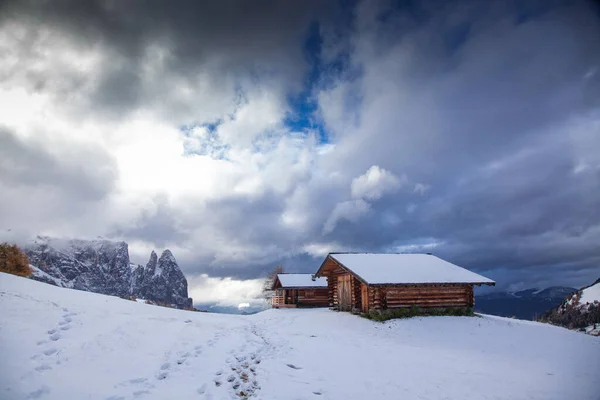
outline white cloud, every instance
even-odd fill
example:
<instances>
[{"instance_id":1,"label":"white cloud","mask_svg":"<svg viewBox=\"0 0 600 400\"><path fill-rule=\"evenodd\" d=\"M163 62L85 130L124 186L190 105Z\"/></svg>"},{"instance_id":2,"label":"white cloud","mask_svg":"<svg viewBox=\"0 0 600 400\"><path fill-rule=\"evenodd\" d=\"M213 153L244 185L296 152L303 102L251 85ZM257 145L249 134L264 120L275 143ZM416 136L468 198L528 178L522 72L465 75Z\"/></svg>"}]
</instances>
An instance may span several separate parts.
<instances>
[{"instance_id":1,"label":"white cloud","mask_svg":"<svg viewBox=\"0 0 600 400\"><path fill-rule=\"evenodd\" d=\"M389 193L397 190L409 181L408 180L405 175L399 178L392 173L375 165L367 170L364 174L354 179L351 185L351 193L353 198L360 199L360 198L372 200L380 199L385 193Z\"/></svg>"},{"instance_id":2,"label":"white cloud","mask_svg":"<svg viewBox=\"0 0 600 400\"><path fill-rule=\"evenodd\" d=\"M334 252L347 251L348 249L338 243L334 242L326 242L324 243L310 243L303 246L303 250L308 254L314 257L324 257L329 253Z\"/></svg>"},{"instance_id":3,"label":"white cloud","mask_svg":"<svg viewBox=\"0 0 600 400\"><path fill-rule=\"evenodd\" d=\"M262 289L264 280L260 279L244 280L238 280L230 278L224 278L210 277L205 274L188 278L190 290L189 295L193 298L195 303L210 303L215 302L220 305L237 307L242 304L254 305L262 303Z\"/></svg>"}]
</instances>

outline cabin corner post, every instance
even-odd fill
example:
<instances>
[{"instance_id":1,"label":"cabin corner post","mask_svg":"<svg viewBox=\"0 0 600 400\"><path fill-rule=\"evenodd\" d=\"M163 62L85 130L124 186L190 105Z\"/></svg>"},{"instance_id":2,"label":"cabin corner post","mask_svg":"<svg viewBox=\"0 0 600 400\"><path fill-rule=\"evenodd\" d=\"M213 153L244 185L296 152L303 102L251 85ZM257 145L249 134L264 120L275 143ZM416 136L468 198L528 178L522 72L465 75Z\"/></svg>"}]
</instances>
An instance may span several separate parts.
<instances>
[{"instance_id":1,"label":"cabin corner post","mask_svg":"<svg viewBox=\"0 0 600 400\"><path fill-rule=\"evenodd\" d=\"M384 310L388 308L387 303L387 292L386 288L381 288L380 291L381 306Z\"/></svg>"},{"instance_id":2,"label":"cabin corner post","mask_svg":"<svg viewBox=\"0 0 600 400\"><path fill-rule=\"evenodd\" d=\"M333 279L330 276L327 277L328 285L328 297L329 307L334 307L334 295L335 291Z\"/></svg>"},{"instance_id":3,"label":"cabin corner post","mask_svg":"<svg viewBox=\"0 0 600 400\"><path fill-rule=\"evenodd\" d=\"M361 283L356 277L352 276L351 280L352 300L352 308L353 308L357 310L361 310Z\"/></svg>"},{"instance_id":4,"label":"cabin corner post","mask_svg":"<svg viewBox=\"0 0 600 400\"><path fill-rule=\"evenodd\" d=\"M381 298L381 290L378 288L374 288L374 309L376 310L380 310L382 309Z\"/></svg>"},{"instance_id":5,"label":"cabin corner post","mask_svg":"<svg viewBox=\"0 0 600 400\"><path fill-rule=\"evenodd\" d=\"M469 302L469 306L470 308L474 308L475 304L474 293L474 287L473 285L469 285L468 289L469 293L468 292Z\"/></svg>"}]
</instances>

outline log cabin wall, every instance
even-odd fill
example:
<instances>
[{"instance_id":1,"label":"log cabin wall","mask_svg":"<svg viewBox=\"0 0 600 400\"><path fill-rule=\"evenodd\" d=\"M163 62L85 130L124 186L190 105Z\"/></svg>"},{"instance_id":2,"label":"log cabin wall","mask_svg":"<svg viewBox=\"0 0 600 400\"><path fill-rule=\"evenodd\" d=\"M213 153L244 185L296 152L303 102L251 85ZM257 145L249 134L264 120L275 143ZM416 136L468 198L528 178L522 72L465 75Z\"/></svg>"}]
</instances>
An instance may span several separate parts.
<instances>
[{"instance_id":1,"label":"log cabin wall","mask_svg":"<svg viewBox=\"0 0 600 400\"><path fill-rule=\"evenodd\" d=\"M350 281L351 308L360 308L360 281L343 269L332 260L331 259L327 259L324 266L323 275L327 277L328 281L328 291L329 307L340 307L338 296L339 295L338 288L338 277L349 277Z\"/></svg>"},{"instance_id":2,"label":"log cabin wall","mask_svg":"<svg viewBox=\"0 0 600 400\"><path fill-rule=\"evenodd\" d=\"M406 308L414 306L421 308L425 308L432 307L436 308L455 307L473 307L473 285L415 285L413 286L387 286L379 288L381 294L378 305L382 308ZM374 298L374 309L377 309L377 298Z\"/></svg>"},{"instance_id":3,"label":"log cabin wall","mask_svg":"<svg viewBox=\"0 0 600 400\"><path fill-rule=\"evenodd\" d=\"M329 303L328 299L328 295L329 291L328 288L317 288L313 289L298 289L298 295L297 302L298 306L313 307L327 307Z\"/></svg>"},{"instance_id":4,"label":"log cabin wall","mask_svg":"<svg viewBox=\"0 0 600 400\"><path fill-rule=\"evenodd\" d=\"M408 308L415 306L422 308L431 307L435 308L464 307L474 307L473 284L419 284L409 285L401 284L379 285L366 285L365 296L368 304L363 308L361 287L365 285L355 275L351 274L332 259L327 258L319 275L328 277L328 298L329 306L339 308L338 289L338 278L350 275L351 307L360 310L380 310L398 308Z\"/></svg>"},{"instance_id":5,"label":"log cabin wall","mask_svg":"<svg viewBox=\"0 0 600 400\"><path fill-rule=\"evenodd\" d=\"M368 310L379 310L386 308L384 289L385 288L369 286L368 289L368 300L369 304L368 306Z\"/></svg>"}]
</instances>

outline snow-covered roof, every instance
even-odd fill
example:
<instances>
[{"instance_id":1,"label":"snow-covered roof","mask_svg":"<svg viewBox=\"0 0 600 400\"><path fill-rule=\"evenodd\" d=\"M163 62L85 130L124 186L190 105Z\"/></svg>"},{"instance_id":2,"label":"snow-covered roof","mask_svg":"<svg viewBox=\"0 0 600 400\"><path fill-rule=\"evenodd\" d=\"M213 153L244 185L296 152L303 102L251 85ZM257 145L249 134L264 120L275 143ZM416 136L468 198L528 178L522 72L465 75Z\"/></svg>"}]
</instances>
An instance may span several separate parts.
<instances>
[{"instance_id":1,"label":"snow-covered roof","mask_svg":"<svg viewBox=\"0 0 600 400\"><path fill-rule=\"evenodd\" d=\"M314 281L311 274L278 274L277 276L283 288L284 287L295 287L293 288L308 287L312 288L319 287L327 287L327 278L316 278Z\"/></svg>"},{"instance_id":2,"label":"snow-covered roof","mask_svg":"<svg viewBox=\"0 0 600 400\"><path fill-rule=\"evenodd\" d=\"M330 254L331 257L369 284L409 284L432 283L452 283L492 284L496 283L492 280L429 254L384 254L362 253L346 253L342 254Z\"/></svg>"}]
</instances>

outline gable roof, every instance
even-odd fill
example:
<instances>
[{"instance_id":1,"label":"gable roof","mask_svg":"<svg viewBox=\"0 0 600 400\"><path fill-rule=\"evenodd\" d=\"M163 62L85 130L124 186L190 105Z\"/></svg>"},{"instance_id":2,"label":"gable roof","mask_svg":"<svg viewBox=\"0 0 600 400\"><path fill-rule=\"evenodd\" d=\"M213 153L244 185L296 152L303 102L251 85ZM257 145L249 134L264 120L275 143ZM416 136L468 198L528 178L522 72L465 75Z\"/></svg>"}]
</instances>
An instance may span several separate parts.
<instances>
[{"instance_id":1,"label":"gable roof","mask_svg":"<svg viewBox=\"0 0 600 400\"><path fill-rule=\"evenodd\" d=\"M313 280L311 274L278 274L277 277L283 288L327 288L327 278L322 277Z\"/></svg>"},{"instance_id":2,"label":"gable roof","mask_svg":"<svg viewBox=\"0 0 600 400\"><path fill-rule=\"evenodd\" d=\"M328 256L365 283L371 285L394 284L429 284L458 283L496 285L494 281L485 277L429 254L386 254L364 253L330 253ZM317 273L317 276L325 264L325 261Z\"/></svg>"}]
</instances>

